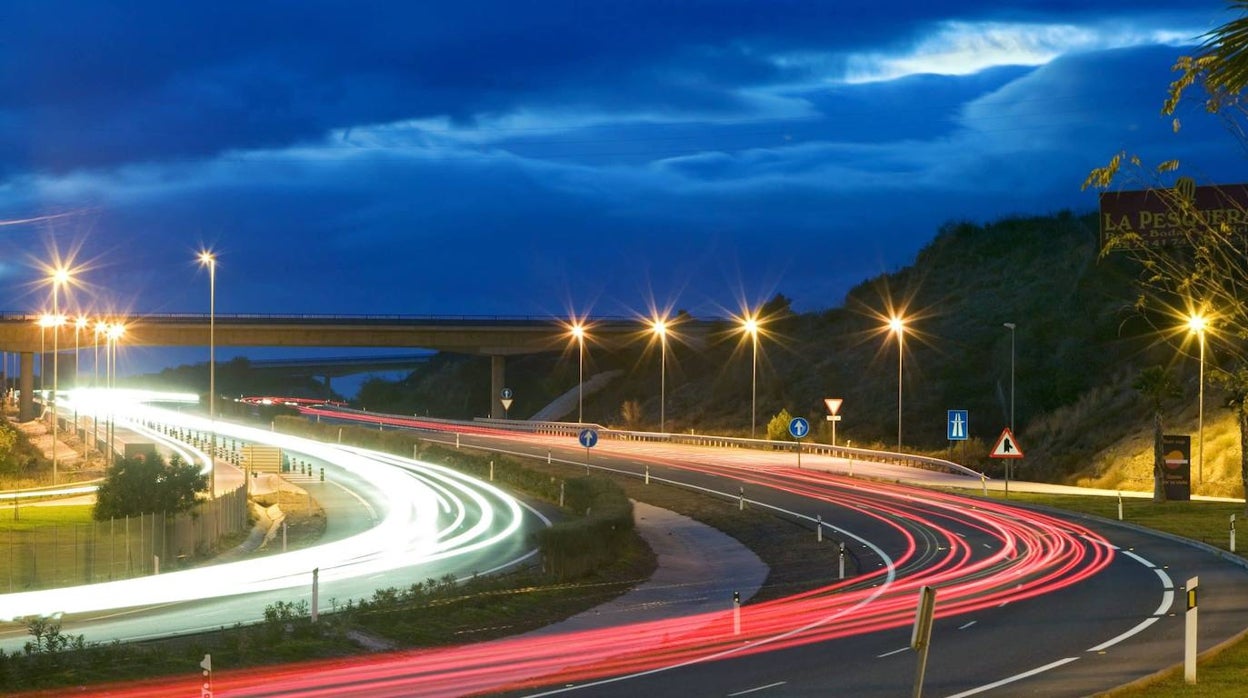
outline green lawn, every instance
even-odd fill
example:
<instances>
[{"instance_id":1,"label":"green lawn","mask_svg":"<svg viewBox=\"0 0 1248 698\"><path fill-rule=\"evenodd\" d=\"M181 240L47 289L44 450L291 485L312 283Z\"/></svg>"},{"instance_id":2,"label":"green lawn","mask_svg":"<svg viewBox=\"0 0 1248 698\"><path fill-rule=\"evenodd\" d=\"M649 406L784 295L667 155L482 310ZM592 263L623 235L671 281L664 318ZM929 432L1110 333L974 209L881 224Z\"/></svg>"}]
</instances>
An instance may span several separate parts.
<instances>
[{"instance_id":1,"label":"green lawn","mask_svg":"<svg viewBox=\"0 0 1248 698\"><path fill-rule=\"evenodd\" d=\"M0 532L19 531L28 531L54 525L79 524L92 524L92 505L49 505L45 506L26 504L15 508L10 505L0 507Z\"/></svg>"}]
</instances>

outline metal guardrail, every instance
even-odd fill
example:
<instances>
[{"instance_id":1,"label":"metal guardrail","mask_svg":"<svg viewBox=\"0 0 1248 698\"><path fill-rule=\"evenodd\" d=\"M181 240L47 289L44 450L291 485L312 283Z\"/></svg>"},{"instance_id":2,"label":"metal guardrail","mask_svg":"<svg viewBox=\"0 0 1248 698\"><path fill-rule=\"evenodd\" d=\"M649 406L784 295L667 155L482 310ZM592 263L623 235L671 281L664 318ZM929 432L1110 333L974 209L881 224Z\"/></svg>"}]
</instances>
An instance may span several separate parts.
<instances>
[{"instance_id":1,"label":"metal guardrail","mask_svg":"<svg viewBox=\"0 0 1248 698\"><path fill-rule=\"evenodd\" d=\"M602 439L660 442L727 448L746 448L760 450L785 450L795 452L799 449L803 453L898 465L980 479L984 474L948 460L912 454L907 454L806 442L778 441L709 435L645 432L614 430L593 423L537 422L478 418L473 420L474 424L529 433L575 437L585 428L594 428ZM429 420L453 424L450 420Z\"/></svg>"}]
</instances>

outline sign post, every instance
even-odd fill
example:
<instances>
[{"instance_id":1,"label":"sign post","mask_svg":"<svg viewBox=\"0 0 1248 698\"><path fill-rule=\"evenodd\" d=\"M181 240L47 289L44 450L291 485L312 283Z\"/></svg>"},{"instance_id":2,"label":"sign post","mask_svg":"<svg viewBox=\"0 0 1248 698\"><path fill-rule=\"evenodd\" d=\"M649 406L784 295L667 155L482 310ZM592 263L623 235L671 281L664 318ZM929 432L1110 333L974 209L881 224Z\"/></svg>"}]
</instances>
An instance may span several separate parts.
<instances>
[{"instance_id":1,"label":"sign post","mask_svg":"<svg viewBox=\"0 0 1248 698\"><path fill-rule=\"evenodd\" d=\"M1162 484L1167 501L1189 501L1191 490L1191 436L1166 434L1162 438L1163 442L1164 466L1162 474Z\"/></svg>"},{"instance_id":2,"label":"sign post","mask_svg":"<svg viewBox=\"0 0 1248 698\"><path fill-rule=\"evenodd\" d=\"M504 387L500 392L500 402L504 409L504 418L509 419L509 409L514 401L514 394L511 388Z\"/></svg>"},{"instance_id":3,"label":"sign post","mask_svg":"<svg viewBox=\"0 0 1248 698\"><path fill-rule=\"evenodd\" d=\"M994 458L1011 459L1022 459L1024 455L1016 440L1010 428L1006 427L1002 432L989 455ZM1010 467L1010 460L1006 460L1005 470L1005 495L1008 499L1009 491Z\"/></svg>"},{"instance_id":4,"label":"sign post","mask_svg":"<svg viewBox=\"0 0 1248 698\"><path fill-rule=\"evenodd\" d=\"M911 648L918 653L918 659L913 694L913 698L921 698L931 636L936 592L934 587L924 585L920 592L920 598L912 631Z\"/></svg>"},{"instance_id":5,"label":"sign post","mask_svg":"<svg viewBox=\"0 0 1248 698\"><path fill-rule=\"evenodd\" d=\"M826 418L831 424L831 444L834 448L837 442L836 435L836 423L842 420L839 414L839 410L843 402L842 398L825 398L824 401L829 413Z\"/></svg>"},{"instance_id":6,"label":"sign post","mask_svg":"<svg viewBox=\"0 0 1248 698\"><path fill-rule=\"evenodd\" d=\"M805 438L809 433L810 429L809 423L805 418L799 417L793 417L790 422L788 428L790 435L797 440L797 467L801 469L801 439Z\"/></svg>"},{"instance_id":7,"label":"sign post","mask_svg":"<svg viewBox=\"0 0 1248 698\"><path fill-rule=\"evenodd\" d=\"M590 449L594 447L598 441L598 433L593 429L587 428L580 431L578 437L579 443L586 449L585 462L587 475L589 468L589 459Z\"/></svg>"}]
</instances>

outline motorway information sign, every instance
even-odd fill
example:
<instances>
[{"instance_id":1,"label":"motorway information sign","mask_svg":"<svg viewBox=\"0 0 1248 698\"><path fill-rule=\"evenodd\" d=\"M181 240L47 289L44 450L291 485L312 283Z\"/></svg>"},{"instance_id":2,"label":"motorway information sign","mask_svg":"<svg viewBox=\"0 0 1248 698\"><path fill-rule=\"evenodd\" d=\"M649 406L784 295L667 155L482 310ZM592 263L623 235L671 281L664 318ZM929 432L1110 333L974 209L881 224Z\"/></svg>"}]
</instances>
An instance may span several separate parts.
<instances>
[{"instance_id":1,"label":"motorway information sign","mask_svg":"<svg viewBox=\"0 0 1248 698\"><path fill-rule=\"evenodd\" d=\"M968 410L951 410L947 410L947 432L948 440L953 441L964 441L968 439L969 416Z\"/></svg>"}]
</instances>

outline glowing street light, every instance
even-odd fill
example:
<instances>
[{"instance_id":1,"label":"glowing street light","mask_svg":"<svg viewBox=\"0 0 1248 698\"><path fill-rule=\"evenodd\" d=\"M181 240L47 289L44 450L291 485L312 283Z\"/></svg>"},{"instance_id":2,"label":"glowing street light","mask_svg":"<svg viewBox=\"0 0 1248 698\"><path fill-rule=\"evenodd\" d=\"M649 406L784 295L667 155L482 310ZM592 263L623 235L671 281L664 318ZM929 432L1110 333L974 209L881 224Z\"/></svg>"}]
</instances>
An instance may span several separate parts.
<instances>
[{"instance_id":1,"label":"glowing street light","mask_svg":"<svg viewBox=\"0 0 1248 698\"><path fill-rule=\"evenodd\" d=\"M902 389L903 385L902 364L904 349L904 338L905 322L903 318L899 316L893 316L889 321L889 331L896 333L898 341L898 425L897 447L900 452L902 445L902 398L903 394Z\"/></svg>"},{"instance_id":2,"label":"glowing street light","mask_svg":"<svg viewBox=\"0 0 1248 698\"><path fill-rule=\"evenodd\" d=\"M125 332L123 323L117 322L109 325L106 331L106 353L107 365L106 382L110 391L115 388L117 368L117 359L116 355L118 342ZM115 427L113 409L114 400L109 399L110 405L108 419L106 426L107 456L107 461L110 466L114 459L114 447Z\"/></svg>"},{"instance_id":3,"label":"glowing street light","mask_svg":"<svg viewBox=\"0 0 1248 698\"><path fill-rule=\"evenodd\" d=\"M665 319L657 319L652 322L652 330L659 339L661 346L661 386L660 409L660 433L665 433L665 382L667 334L668 327Z\"/></svg>"},{"instance_id":4,"label":"glowing street light","mask_svg":"<svg viewBox=\"0 0 1248 698\"><path fill-rule=\"evenodd\" d=\"M200 252L198 259L201 264L208 267L210 279L210 292L209 373L210 383L209 390L210 442L209 455L211 463L209 485L210 498L215 498L215 435L216 431L215 422L215 281L216 256L210 251L205 250Z\"/></svg>"},{"instance_id":5,"label":"glowing street light","mask_svg":"<svg viewBox=\"0 0 1248 698\"><path fill-rule=\"evenodd\" d=\"M56 485L58 477L58 417L56 410L58 399L58 368L59 346L59 327L64 321L59 312L59 286L68 285L70 278L70 271L62 266L54 269L50 276L52 284L53 310L56 328L53 333L53 358L54 362L52 403L52 482Z\"/></svg>"},{"instance_id":6,"label":"glowing street light","mask_svg":"<svg viewBox=\"0 0 1248 698\"><path fill-rule=\"evenodd\" d=\"M1198 417L1198 483L1203 483L1203 407L1205 348L1205 331L1207 327L1207 320L1202 314L1194 313L1189 316L1187 324L1189 330L1197 335L1200 347Z\"/></svg>"},{"instance_id":7,"label":"glowing street light","mask_svg":"<svg viewBox=\"0 0 1248 698\"><path fill-rule=\"evenodd\" d=\"M583 423L583 390L584 382L585 326L578 322L572 325L570 331L572 336L576 339L578 344L579 364L578 395L578 423Z\"/></svg>"},{"instance_id":8,"label":"glowing street light","mask_svg":"<svg viewBox=\"0 0 1248 698\"><path fill-rule=\"evenodd\" d=\"M752 349L751 408L751 426L750 437L755 439L756 423L756 404L757 362L759 335L759 322L756 315L751 314L742 321L741 330L751 337Z\"/></svg>"}]
</instances>

